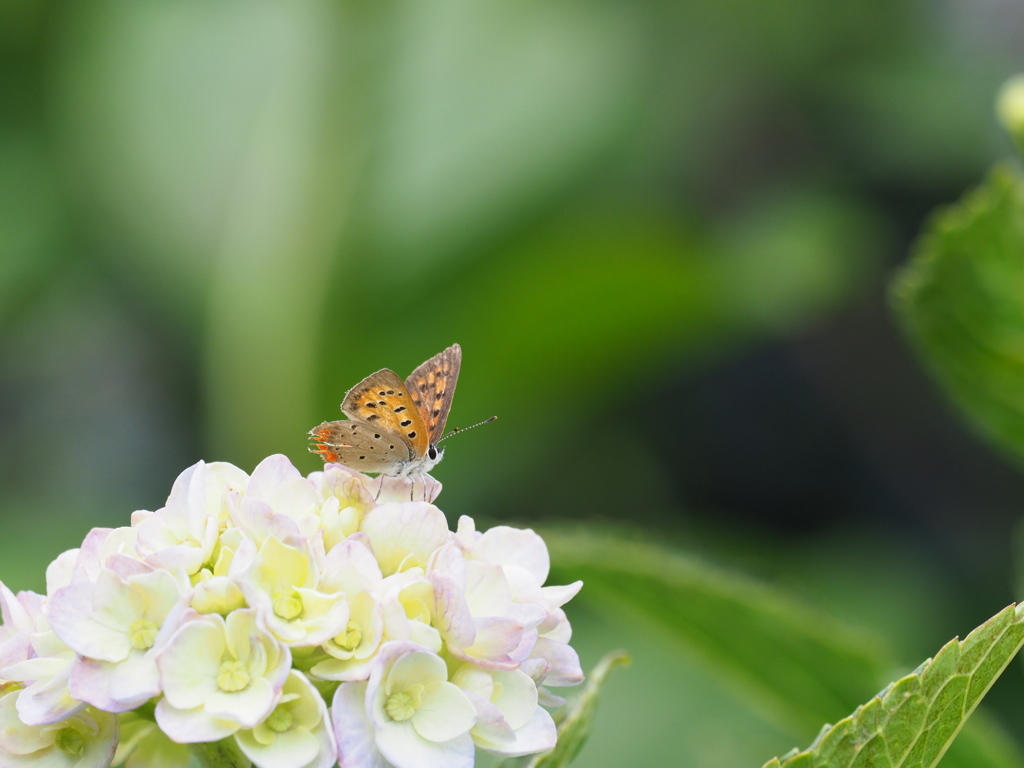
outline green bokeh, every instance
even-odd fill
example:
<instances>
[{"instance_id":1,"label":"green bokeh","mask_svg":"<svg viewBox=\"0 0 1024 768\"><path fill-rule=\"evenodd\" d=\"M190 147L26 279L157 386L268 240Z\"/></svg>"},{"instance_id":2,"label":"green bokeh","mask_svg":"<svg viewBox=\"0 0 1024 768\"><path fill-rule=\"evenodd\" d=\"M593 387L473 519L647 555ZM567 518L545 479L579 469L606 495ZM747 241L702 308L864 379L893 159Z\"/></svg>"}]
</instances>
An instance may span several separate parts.
<instances>
[{"instance_id":1,"label":"green bokeh","mask_svg":"<svg viewBox=\"0 0 1024 768\"><path fill-rule=\"evenodd\" d=\"M885 532L877 520L843 522L818 538L791 540L787 530L735 531L712 510L687 509L672 491L683 458L703 449L650 436L690 404L674 392L689 377L811 333L877 296L918 209L955 194L1008 148L991 111L998 84L1024 64L1009 23L979 22L908 0L871 0L823 5L816 0L658 0L543 3L436 0L402 3L326 2L12 0L0 4L0 455L0 580L14 588L42 589L45 564L96 525L124 525L134 509L158 509L179 472L199 459L234 461L248 471L267 454L285 453L305 472L318 467L305 442L309 427L336 416L345 390L381 366L404 374L449 344L461 343L465 361L450 424L464 426L498 413L499 422L445 444L443 509L489 521L602 520L641 526L786 587L852 626L871 626L911 666L997 609L956 596L956 617L949 617L947 574L921 579L938 555L873 545ZM612 676L582 765L754 766L815 734L784 729L701 661L629 622L579 608L575 641L588 665L613 646L630 649L635 665Z\"/></svg>"}]
</instances>

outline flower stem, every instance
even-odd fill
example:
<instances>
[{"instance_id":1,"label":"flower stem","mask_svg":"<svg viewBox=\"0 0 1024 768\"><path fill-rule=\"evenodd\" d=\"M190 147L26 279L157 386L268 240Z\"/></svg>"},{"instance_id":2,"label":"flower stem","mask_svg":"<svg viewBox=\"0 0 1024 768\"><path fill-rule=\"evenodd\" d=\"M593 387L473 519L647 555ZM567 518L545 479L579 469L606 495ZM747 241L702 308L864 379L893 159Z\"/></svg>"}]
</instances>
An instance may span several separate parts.
<instances>
[{"instance_id":1,"label":"flower stem","mask_svg":"<svg viewBox=\"0 0 1024 768\"><path fill-rule=\"evenodd\" d=\"M217 742L193 744L192 748L193 754L197 757L202 768L251 768L251 762L238 748L233 739L227 739Z\"/></svg>"}]
</instances>

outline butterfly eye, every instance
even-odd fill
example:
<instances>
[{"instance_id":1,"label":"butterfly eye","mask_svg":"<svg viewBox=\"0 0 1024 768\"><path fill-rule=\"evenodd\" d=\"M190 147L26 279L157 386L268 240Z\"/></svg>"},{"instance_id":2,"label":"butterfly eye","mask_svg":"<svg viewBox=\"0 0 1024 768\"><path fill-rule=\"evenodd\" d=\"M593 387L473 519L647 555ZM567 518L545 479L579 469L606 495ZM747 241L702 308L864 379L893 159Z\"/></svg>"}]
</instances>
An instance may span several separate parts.
<instances>
[{"instance_id":1,"label":"butterfly eye","mask_svg":"<svg viewBox=\"0 0 1024 768\"><path fill-rule=\"evenodd\" d=\"M437 458L438 453L435 447L431 445L428 450L427 454L429 459L433 460Z\"/></svg>"}]
</instances>

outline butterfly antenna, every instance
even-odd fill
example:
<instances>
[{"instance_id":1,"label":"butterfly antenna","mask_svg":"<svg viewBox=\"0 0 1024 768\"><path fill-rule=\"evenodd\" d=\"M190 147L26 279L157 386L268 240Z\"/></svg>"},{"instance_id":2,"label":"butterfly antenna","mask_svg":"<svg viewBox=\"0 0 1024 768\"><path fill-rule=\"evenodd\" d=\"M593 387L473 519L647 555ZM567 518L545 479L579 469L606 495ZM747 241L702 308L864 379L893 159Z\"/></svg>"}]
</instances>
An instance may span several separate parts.
<instances>
[{"instance_id":1,"label":"butterfly antenna","mask_svg":"<svg viewBox=\"0 0 1024 768\"><path fill-rule=\"evenodd\" d=\"M456 427L451 430L448 434L443 436L438 442L439 444L450 437L458 433L467 431L481 425L495 421L498 417L495 415L483 421L465 428Z\"/></svg>"}]
</instances>

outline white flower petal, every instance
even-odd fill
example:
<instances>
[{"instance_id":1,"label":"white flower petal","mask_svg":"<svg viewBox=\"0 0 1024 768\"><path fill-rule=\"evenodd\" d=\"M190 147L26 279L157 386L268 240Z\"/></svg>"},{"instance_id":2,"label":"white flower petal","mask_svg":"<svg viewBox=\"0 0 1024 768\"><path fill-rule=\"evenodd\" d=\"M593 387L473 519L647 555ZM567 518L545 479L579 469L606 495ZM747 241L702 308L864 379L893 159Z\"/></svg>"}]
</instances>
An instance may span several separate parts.
<instances>
[{"instance_id":1,"label":"white flower petal","mask_svg":"<svg viewBox=\"0 0 1024 768\"><path fill-rule=\"evenodd\" d=\"M447 677L447 670L444 661L434 654L422 652L411 652L399 659L391 666L384 688L388 695L406 690L416 685L421 684L425 686L446 681Z\"/></svg>"},{"instance_id":2,"label":"white flower petal","mask_svg":"<svg viewBox=\"0 0 1024 768\"><path fill-rule=\"evenodd\" d=\"M510 726L515 730L525 725L533 715L537 707L538 696L536 684L529 676L518 670L492 672L495 682L501 686L501 694L495 702L501 710Z\"/></svg>"},{"instance_id":3,"label":"white flower petal","mask_svg":"<svg viewBox=\"0 0 1024 768\"><path fill-rule=\"evenodd\" d=\"M387 760L397 768L472 768L474 761L474 748L472 740L467 732L449 741L437 743L421 738L408 720L403 723L395 723L377 733L377 747Z\"/></svg>"},{"instance_id":4,"label":"white flower petal","mask_svg":"<svg viewBox=\"0 0 1024 768\"><path fill-rule=\"evenodd\" d=\"M119 702L110 696L110 680L118 665L113 663L87 659L79 659L73 666L69 683L69 692L72 697L108 712L117 713L126 712L136 708L147 700L148 696L139 701Z\"/></svg>"},{"instance_id":5,"label":"white flower petal","mask_svg":"<svg viewBox=\"0 0 1024 768\"><path fill-rule=\"evenodd\" d=\"M333 699L331 712L333 728L337 742L338 762L341 768L390 768L378 749L375 741L376 729L368 717L366 709L367 683L343 683L337 690Z\"/></svg>"},{"instance_id":6,"label":"white flower petal","mask_svg":"<svg viewBox=\"0 0 1024 768\"><path fill-rule=\"evenodd\" d=\"M367 514L363 524L363 532L367 534L374 554L385 576L395 573L401 567L420 566L426 564L432 552L444 543L450 535L444 515L437 507L425 502L391 502L376 507Z\"/></svg>"},{"instance_id":7,"label":"white flower petal","mask_svg":"<svg viewBox=\"0 0 1024 768\"><path fill-rule=\"evenodd\" d=\"M545 685L560 686L571 686L582 682L584 678L578 655L575 650L566 644L541 637L537 642L532 655L539 658L543 658L550 666L547 674L543 681Z\"/></svg>"},{"instance_id":8,"label":"white flower petal","mask_svg":"<svg viewBox=\"0 0 1024 768\"><path fill-rule=\"evenodd\" d=\"M167 698L163 698L157 704L155 714L157 723L162 731L175 742L183 744L218 741L235 733L239 727L236 723L211 718L201 706L190 709L177 709L168 702Z\"/></svg>"},{"instance_id":9,"label":"white flower petal","mask_svg":"<svg viewBox=\"0 0 1024 768\"><path fill-rule=\"evenodd\" d=\"M498 565L514 565L522 567L531 573L539 587L547 578L550 566L550 559L546 545L541 537L530 529L518 529L506 526L496 526L483 533L474 550L481 555L489 562Z\"/></svg>"},{"instance_id":10,"label":"white flower petal","mask_svg":"<svg viewBox=\"0 0 1024 768\"><path fill-rule=\"evenodd\" d=\"M244 691L228 693L217 689L207 698L205 706L207 713L213 718L233 721L245 728L252 728L267 717L273 710L276 704L277 693L266 679L260 678L252 681Z\"/></svg>"},{"instance_id":11,"label":"white flower petal","mask_svg":"<svg viewBox=\"0 0 1024 768\"><path fill-rule=\"evenodd\" d=\"M179 710L190 710L203 704L216 689L216 679L226 646L223 630L218 626L217 618L204 617L184 624L157 656L157 664L160 670L162 688L169 703Z\"/></svg>"},{"instance_id":12,"label":"white flower petal","mask_svg":"<svg viewBox=\"0 0 1024 768\"><path fill-rule=\"evenodd\" d=\"M52 742L52 738L48 739L42 728L27 726L20 719L16 706L20 691L12 691L0 696L0 748L16 755L23 755L32 753L49 746Z\"/></svg>"},{"instance_id":13,"label":"white flower petal","mask_svg":"<svg viewBox=\"0 0 1024 768\"><path fill-rule=\"evenodd\" d=\"M159 672L154 653L133 650L125 660L117 665L111 676L109 693L112 699L134 708L160 693ZM111 711L124 711L122 710L107 710Z\"/></svg>"},{"instance_id":14,"label":"white flower petal","mask_svg":"<svg viewBox=\"0 0 1024 768\"><path fill-rule=\"evenodd\" d=\"M321 750L321 743L312 733L304 729L294 728L286 732L275 735L273 742L268 745L262 745L254 738L249 730L236 733L235 740L242 752L259 768L303 768L313 762L318 756Z\"/></svg>"},{"instance_id":15,"label":"white flower petal","mask_svg":"<svg viewBox=\"0 0 1024 768\"><path fill-rule=\"evenodd\" d=\"M79 548L65 551L49 564L46 570L47 595L52 595L59 589L72 583L75 564L79 555ZM7 623L6 617L3 623Z\"/></svg>"},{"instance_id":16,"label":"white flower petal","mask_svg":"<svg viewBox=\"0 0 1024 768\"><path fill-rule=\"evenodd\" d=\"M22 721L30 725L39 725L56 723L83 710L87 705L72 698L69 689L71 665L69 660L62 671L45 681L40 680L21 691L17 701L17 708Z\"/></svg>"},{"instance_id":17,"label":"white flower petal","mask_svg":"<svg viewBox=\"0 0 1024 768\"><path fill-rule=\"evenodd\" d=\"M104 570L102 574L105 606L106 610L101 610L97 593L101 588L99 584L79 582L60 589L49 601L47 612L54 632L75 651L86 657L115 662L124 659L131 648L127 632L131 622L140 617L141 609L133 616L131 607L141 608L140 600L132 600L128 597L131 590L126 587L119 589L110 583L111 578L118 586L122 586L112 572ZM117 596L125 596L125 604L116 608Z\"/></svg>"},{"instance_id":18,"label":"white flower petal","mask_svg":"<svg viewBox=\"0 0 1024 768\"><path fill-rule=\"evenodd\" d=\"M554 748L557 738L557 728L550 714L541 707L537 707L529 721L514 732L515 739L513 743L481 743L481 739L476 742L479 747L489 752L511 757L546 751Z\"/></svg>"},{"instance_id":19,"label":"white flower petal","mask_svg":"<svg viewBox=\"0 0 1024 768\"><path fill-rule=\"evenodd\" d=\"M562 586L554 586L542 587L541 590L550 609L559 608L578 594L583 585L583 581L579 580L570 584Z\"/></svg>"},{"instance_id":20,"label":"white flower petal","mask_svg":"<svg viewBox=\"0 0 1024 768\"><path fill-rule=\"evenodd\" d=\"M446 742L470 730L476 719L476 710L462 691L451 683L445 682L440 685L427 696L423 700L411 719L414 727L419 735L432 742Z\"/></svg>"}]
</instances>

